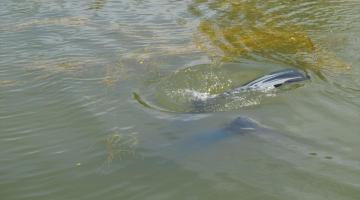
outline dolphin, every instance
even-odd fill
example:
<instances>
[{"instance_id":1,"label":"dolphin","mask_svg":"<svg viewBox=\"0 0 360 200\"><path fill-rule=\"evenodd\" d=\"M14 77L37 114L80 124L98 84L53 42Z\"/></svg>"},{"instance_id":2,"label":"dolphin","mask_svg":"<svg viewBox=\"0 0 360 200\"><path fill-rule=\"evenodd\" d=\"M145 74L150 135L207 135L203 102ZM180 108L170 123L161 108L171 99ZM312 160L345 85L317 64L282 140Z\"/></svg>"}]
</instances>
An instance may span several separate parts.
<instances>
[{"instance_id":1,"label":"dolphin","mask_svg":"<svg viewBox=\"0 0 360 200\"><path fill-rule=\"evenodd\" d=\"M207 131L199 133L189 137L181 139L168 147L167 152L173 152L174 157L183 157L191 154L195 152L200 151L214 144L227 139L227 138L231 138L237 135L241 136L240 135L244 136L252 133L263 132L268 132L269 130L261 125L253 119L243 116L239 116L229 123L220 128L211 131Z\"/></svg>"},{"instance_id":2,"label":"dolphin","mask_svg":"<svg viewBox=\"0 0 360 200\"><path fill-rule=\"evenodd\" d=\"M264 75L244 84L226 91L217 95L212 96L205 99L197 99L193 100L193 110L199 112L206 112L211 109L211 107L215 106L226 100L232 96L241 95L242 94L246 95L250 92L265 92L287 85L291 85L298 84L302 82L310 79L309 75L303 73L298 70L294 69L283 69Z\"/></svg>"},{"instance_id":3,"label":"dolphin","mask_svg":"<svg viewBox=\"0 0 360 200\"><path fill-rule=\"evenodd\" d=\"M285 69L281 70L275 71L271 73L260 77L256 79L242 85L241 86L226 92L223 95L242 91L247 90L265 90L277 88L286 84L288 84L300 82L310 79L310 77L306 74L304 74L298 70L294 69Z\"/></svg>"},{"instance_id":4,"label":"dolphin","mask_svg":"<svg viewBox=\"0 0 360 200\"><path fill-rule=\"evenodd\" d=\"M265 92L287 85L295 85L310 79L308 75L296 69L284 69L282 70L275 71L257 78L251 81L234 88L228 90L222 93L208 97L204 99L198 98L192 100L192 107L190 113L198 113L209 112L213 110L212 108L225 102L233 96L239 96L248 94L252 91L259 92ZM142 99L140 95L134 92L133 93L133 97L135 101L136 101L145 107L157 110L164 112L171 112L173 111L166 110L150 104L143 99Z\"/></svg>"}]
</instances>

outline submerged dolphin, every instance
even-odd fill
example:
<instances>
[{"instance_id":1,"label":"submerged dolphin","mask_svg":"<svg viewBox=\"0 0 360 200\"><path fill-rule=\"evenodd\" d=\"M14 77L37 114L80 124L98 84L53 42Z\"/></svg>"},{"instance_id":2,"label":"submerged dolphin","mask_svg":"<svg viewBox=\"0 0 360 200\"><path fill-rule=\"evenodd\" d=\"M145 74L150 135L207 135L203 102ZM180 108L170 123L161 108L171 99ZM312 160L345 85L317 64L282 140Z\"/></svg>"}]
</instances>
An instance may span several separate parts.
<instances>
[{"instance_id":1,"label":"submerged dolphin","mask_svg":"<svg viewBox=\"0 0 360 200\"><path fill-rule=\"evenodd\" d=\"M176 157L183 157L204 149L229 138L235 137L236 135L243 136L254 133L257 133L257 136L260 133L270 133L272 130L264 127L253 120L244 116L240 116L235 119L230 123L221 128L208 132L208 131L196 134L176 142L172 146L171 144L166 151L170 152L174 152L171 154Z\"/></svg>"},{"instance_id":2,"label":"submerged dolphin","mask_svg":"<svg viewBox=\"0 0 360 200\"><path fill-rule=\"evenodd\" d=\"M263 129L263 127L253 120L249 118L243 116L239 116L230 123L221 128L208 132L204 132L183 140L183 141L179 143L183 149L185 145L186 146L190 147L184 149L189 149L196 148L200 146L206 146L216 142L217 141L222 140L235 135L242 135L246 134Z\"/></svg>"},{"instance_id":3,"label":"submerged dolphin","mask_svg":"<svg viewBox=\"0 0 360 200\"><path fill-rule=\"evenodd\" d=\"M243 116L239 116L230 123L228 124L224 127L210 133L207 133L203 134L191 139L192 142L200 143L205 144L210 144L213 142L230 137L234 135L240 135L247 134L252 132L261 130L266 129L258 124L258 123L251 119Z\"/></svg>"}]
</instances>

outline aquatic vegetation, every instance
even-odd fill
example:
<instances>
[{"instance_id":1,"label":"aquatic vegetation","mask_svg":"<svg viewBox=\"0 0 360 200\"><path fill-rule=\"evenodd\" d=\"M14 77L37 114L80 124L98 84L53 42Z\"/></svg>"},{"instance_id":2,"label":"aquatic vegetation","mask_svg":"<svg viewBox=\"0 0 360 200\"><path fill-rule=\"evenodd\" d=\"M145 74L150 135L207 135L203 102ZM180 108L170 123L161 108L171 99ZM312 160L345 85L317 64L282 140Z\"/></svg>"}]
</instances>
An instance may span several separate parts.
<instances>
[{"instance_id":1,"label":"aquatic vegetation","mask_svg":"<svg viewBox=\"0 0 360 200\"><path fill-rule=\"evenodd\" d=\"M138 136L137 138L136 133L125 134L117 133L117 132L108 136L105 141L106 145L107 156L106 161L107 163L111 163L113 160L118 158L121 159L127 157L134 157L136 154L136 149L139 143Z\"/></svg>"},{"instance_id":2,"label":"aquatic vegetation","mask_svg":"<svg viewBox=\"0 0 360 200\"><path fill-rule=\"evenodd\" d=\"M140 49L137 50L129 53L123 56L124 59L135 59L140 63L142 64L148 60L155 59L158 57L165 56L181 55L186 54L191 54L196 52L200 52L195 44L189 43L184 43L186 44L178 45L158 45L154 47L148 47Z\"/></svg>"},{"instance_id":3,"label":"aquatic vegetation","mask_svg":"<svg viewBox=\"0 0 360 200\"><path fill-rule=\"evenodd\" d=\"M91 4L89 8L91 10L100 10L106 5L107 1L108 0L96 0L92 3Z\"/></svg>"},{"instance_id":4,"label":"aquatic vegetation","mask_svg":"<svg viewBox=\"0 0 360 200\"><path fill-rule=\"evenodd\" d=\"M80 63L70 62L62 62L58 64L57 67L58 68L68 71L72 71L78 69L80 65L78 64Z\"/></svg>"},{"instance_id":5,"label":"aquatic vegetation","mask_svg":"<svg viewBox=\"0 0 360 200\"><path fill-rule=\"evenodd\" d=\"M278 62L300 68L312 70L319 74L322 69L349 69L351 66L335 56L335 54L327 51L314 41L302 23L296 23L287 16L279 12L266 10L265 8L267 3L252 1L214 0L198 0L189 6L189 12L197 16L202 16L209 12L213 14L201 18L194 39L195 42L200 49L206 52L218 62L225 62L234 60L243 57L249 58L260 56Z\"/></svg>"},{"instance_id":6,"label":"aquatic vegetation","mask_svg":"<svg viewBox=\"0 0 360 200\"><path fill-rule=\"evenodd\" d=\"M0 88L3 87L8 87L15 86L17 82L18 81L12 80L0 80Z\"/></svg>"},{"instance_id":7,"label":"aquatic vegetation","mask_svg":"<svg viewBox=\"0 0 360 200\"><path fill-rule=\"evenodd\" d=\"M291 27L279 28L268 26L267 29L256 29L250 32L248 27L239 25L235 25L231 27L227 27L227 25L217 25L210 21L202 21L199 26L199 31L207 36L211 44L218 48L223 54L223 60L230 60L237 56L244 55L248 53L257 53L266 54L274 52L279 53L294 53L301 51L312 52L315 48L308 36L303 32L299 31L296 27Z\"/></svg>"},{"instance_id":8,"label":"aquatic vegetation","mask_svg":"<svg viewBox=\"0 0 360 200\"><path fill-rule=\"evenodd\" d=\"M115 65L110 65L110 64L105 66L105 75L102 81L100 82L102 83L108 87L114 86L118 81L127 79L129 75L129 69L120 63L121 64Z\"/></svg>"},{"instance_id":9,"label":"aquatic vegetation","mask_svg":"<svg viewBox=\"0 0 360 200\"><path fill-rule=\"evenodd\" d=\"M333 156L325 155L323 155L323 158L329 160L333 159ZM310 156L318 156L318 153L316 152L312 152L308 153Z\"/></svg>"},{"instance_id":10,"label":"aquatic vegetation","mask_svg":"<svg viewBox=\"0 0 360 200\"><path fill-rule=\"evenodd\" d=\"M177 24L181 26L185 26L187 24L187 20L183 18L178 18L176 21Z\"/></svg>"},{"instance_id":11,"label":"aquatic vegetation","mask_svg":"<svg viewBox=\"0 0 360 200\"><path fill-rule=\"evenodd\" d=\"M73 73L78 72L85 66L87 62L86 61L66 60L68 61L58 60L50 60L46 61L37 61L27 68L29 70L43 70L48 72L51 73L68 72Z\"/></svg>"},{"instance_id":12,"label":"aquatic vegetation","mask_svg":"<svg viewBox=\"0 0 360 200\"><path fill-rule=\"evenodd\" d=\"M81 74L82 73L88 68L98 62L97 60L85 60L87 59L80 60L70 58L66 59L62 59L44 60L39 60L34 62L25 67L25 69L28 73L32 73L37 74L36 80L45 80L54 75L59 74L64 74L72 76L76 76Z\"/></svg>"},{"instance_id":13,"label":"aquatic vegetation","mask_svg":"<svg viewBox=\"0 0 360 200\"><path fill-rule=\"evenodd\" d=\"M74 27L83 26L89 23L89 19L85 16L69 16L71 17L54 18L40 19L36 19L21 23L17 24L15 27L16 30L37 26L44 26L53 25L57 26Z\"/></svg>"},{"instance_id":14,"label":"aquatic vegetation","mask_svg":"<svg viewBox=\"0 0 360 200\"><path fill-rule=\"evenodd\" d=\"M333 157L331 156L326 156L323 158L328 159L333 159Z\"/></svg>"}]
</instances>

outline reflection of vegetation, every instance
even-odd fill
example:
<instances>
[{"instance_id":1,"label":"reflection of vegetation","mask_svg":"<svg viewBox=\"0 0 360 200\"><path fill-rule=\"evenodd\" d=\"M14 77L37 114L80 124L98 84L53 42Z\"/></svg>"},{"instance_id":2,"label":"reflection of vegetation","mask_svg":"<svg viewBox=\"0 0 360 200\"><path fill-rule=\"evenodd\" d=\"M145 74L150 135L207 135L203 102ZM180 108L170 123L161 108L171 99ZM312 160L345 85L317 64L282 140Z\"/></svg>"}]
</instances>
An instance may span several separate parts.
<instances>
[{"instance_id":1,"label":"reflection of vegetation","mask_svg":"<svg viewBox=\"0 0 360 200\"><path fill-rule=\"evenodd\" d=\"M259 56L272 59L287 64L303 68L311 69L317 72L324 67L344 68L348 69L349 65L339 60L332 54L324 50L318 45L314 43L301 23L296 23L289 18L279 12L273 11L266 7L268 3L274 7L276 3L250 1L218 0L196 0L189 6L189 10L193 15L202 17L198 27L198 31L195 35L195 41L201 49L221 61L230 61L242 56L250 57L255 56ZM278 3L285 3L280 0Z\"/></svg>"},{"instance_id":2,"label":"reflection of vegetation","mask_svg":"<svg viewBox=\"0 0 360 200\"><path fill-rule=\"evenodd\" d=\"M91 10L101 10L105 5L107 1L108 0L96 0L92 3L91 4L89 8Z\"/></svg>"},{"instance_id":3,"label":"reflection of vegetation","mask_svg":"<svg viewBox=\"0 0 360 200\"><path fill-rule=\"evenodd\" d=\"M117 133L110 135L106 138L107 159L108 164L109 163L113 161L114 159L119 158L123 158L129 156L135 156L135 152L136 148L137 147L139 142L137 137L136 137L135 133L124 135L126 134L122 134Z\"/></svg>"}]
</instances>

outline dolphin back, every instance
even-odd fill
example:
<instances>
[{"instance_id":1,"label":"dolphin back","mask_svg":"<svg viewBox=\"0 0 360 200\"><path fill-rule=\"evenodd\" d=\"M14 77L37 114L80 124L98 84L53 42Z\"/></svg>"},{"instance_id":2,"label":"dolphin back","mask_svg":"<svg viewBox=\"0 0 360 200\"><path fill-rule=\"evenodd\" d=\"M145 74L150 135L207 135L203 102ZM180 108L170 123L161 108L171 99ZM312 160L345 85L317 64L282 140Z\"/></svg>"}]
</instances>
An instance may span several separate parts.
<instances>
[{"instance_id":1,"label":"dolphin back","mask_svg":"<svg viewBox=\"0 0 360 200\"><path fill-rule=\"evenodd\" d=\"M210 110L230 98L234 95L238 96L239 95L245 95L250 94L247 92L253 91L266 92L273 89L290 84L298 83L311 79L308 75L303 73L298 70L294 69L285 69L283 70L275 71L257 78L240 86L226 91L213 97L206 99L197 99L193 101L194 112L206 112Z\"/></svg>"},{"instance_id":2,"label":"dolphin back","mask_svg":"<svg viewBox=\"0 0 360 200\"><path fill-rule=\"evenodd\" d=\"M260 77L241 86L240 88L245 89L258 90L273 89L281 86L285 84L287 84L299 82L307 80L310 78L308 75L304 74L298 70L294 69L284 69L286 70L282 70L276 71L271 73Z\"/></svg>"}]
</instances>

